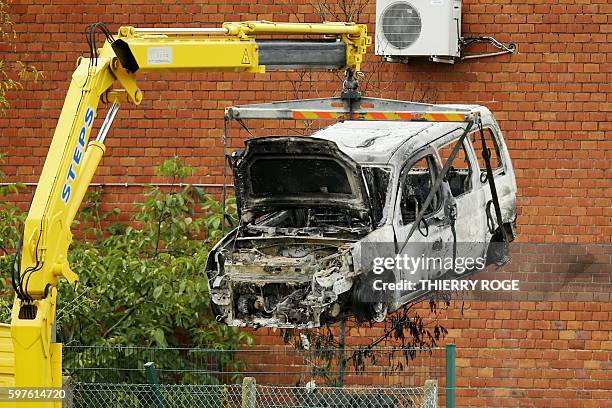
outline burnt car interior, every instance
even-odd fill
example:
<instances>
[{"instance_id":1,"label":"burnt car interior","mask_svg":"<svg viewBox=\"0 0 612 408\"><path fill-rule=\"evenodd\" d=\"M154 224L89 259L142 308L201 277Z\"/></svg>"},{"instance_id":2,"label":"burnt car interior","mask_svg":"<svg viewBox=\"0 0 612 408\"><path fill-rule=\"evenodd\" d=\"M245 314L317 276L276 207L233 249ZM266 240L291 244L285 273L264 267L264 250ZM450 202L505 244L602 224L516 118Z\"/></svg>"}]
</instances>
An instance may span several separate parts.
<instances>
[{"instance_id":1,"label":"burnt car interior","mask_svg":"<svg viewBox=\"0 0 612 408\"><path fill-rule=\"evenodd\" d=\"M451 190L453 197L457 197L471 190L472 186L472 170L466 148L467 141L464 141L455 159L446 176L447 181ZM443 163L447 161L456 142L454 139L453 141L437 150Z\"/></svg>"},{"instance_id":2,"label":"burnt car interior","mask_svg":"<svg viewBox=\"0 0 612 408\"><path fill-rule=\"evenodd\" d=\"M406 225L414 221L422 206L428 196L435 181L437 170L432 156L426 156L417 161L404 176L401 183L402 195L400 205L402 223ZM441 194L439 190L431 202L425 215L431 214L439 210L441 203Z\"/></svg>"},{"instance_id":3,"label":"burnt car interior","mask_svg":"<svg viewBox=\"0 0 612 408\"><path fill-rule=\"evenodd\" d=\"M486 146L490 154L490 161L491 167L494 173L501 171L503 175L503 164L501 157L498 143L496 137L491 129L488 128L484 130ZM481 180L483 180L486 174L486 166L481 154L477 154L477 158L481 174ZM481 144L480 137L478 132L475 132L470 135L474 148L480 148Z\"/></svg>"},{"instance_id":4,"label":"burnt car interior","mask_svg":"<svg viewBox=\"0 0 612 408\"><path fill-rule=\"evenodd\" d=\"M391 172L390 168L375 166L366 166L362 168L363 177L366 183L366 187L368 191L368 195L370 202L373 222L377 226L383 225L386 221L384 210L387 201L390 177L391 177Z\"/></svg>"}]
</instances>

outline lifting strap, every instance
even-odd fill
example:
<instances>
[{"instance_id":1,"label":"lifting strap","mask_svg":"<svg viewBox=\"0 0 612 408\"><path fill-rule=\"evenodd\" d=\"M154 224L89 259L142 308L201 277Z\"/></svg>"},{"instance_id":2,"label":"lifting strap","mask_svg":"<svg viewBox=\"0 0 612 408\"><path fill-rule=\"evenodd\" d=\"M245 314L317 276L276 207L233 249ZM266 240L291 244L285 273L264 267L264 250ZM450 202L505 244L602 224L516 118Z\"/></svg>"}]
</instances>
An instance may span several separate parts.
<instances>
[{"instance_id":1,"label":"lifting strap","mask_svg":"<svg viewBox=\"0 0 612 408\"><path fill-rule=\"evenodd\" d=\"M455 201L450 206L449 213L451 232L453 237L452 260L452 269L455 273L457 254L457 237L456 230L457 210L457 206Z\"/></svg>"}]
</instances>

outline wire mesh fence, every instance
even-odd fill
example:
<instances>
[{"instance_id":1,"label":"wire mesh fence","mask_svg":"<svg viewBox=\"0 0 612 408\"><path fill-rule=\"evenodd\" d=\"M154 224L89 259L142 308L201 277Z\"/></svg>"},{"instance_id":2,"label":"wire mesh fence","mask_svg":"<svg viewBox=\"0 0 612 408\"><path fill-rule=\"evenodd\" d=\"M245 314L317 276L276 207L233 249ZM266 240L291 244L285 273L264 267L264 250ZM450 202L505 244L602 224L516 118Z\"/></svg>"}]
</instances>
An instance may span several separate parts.
<instances>
[{"instance_id":1,"label":"wire mesh fence","mask_svg":"<svg viewBox=\"0 0 612 408\"><path fill-rule=\"evenodd\" d=\"M145 384L118 384L96 383L77 383L72 386L72 391L67 393L67 397L64 403L64 408L100 408L104 407L115 408L143 408L147 407L162 408L196 407L217 408L227 408L242 407L242 388L241 384L233 385L171 385L167 384L156 386Z\"/></svg>"},{"instance_id":2,"label":"wire mesh fence","mask_svg":"<svg viewBox=\"0 0 612 408\"><path fill-rule=\"evenodd\" d=\"M65 408L105 407L138 408L152 407L157 408L201 407L210 408L357 408L365 407L374 408L436 408L436 386L434 381L422 387L402 388L328 387L285 387L254 385L252 392L245 392L245 385L173 385L125 384L79 383L75 384L64 403Z\"/></svg>"},{"instance_id":3,"label":"wire mesh fence","mask_svg":"<svg viewBox=\"0 0 612 408\"><path fill-rule=\"evenodd\" d=\"M396 407L405 408L413 407L436 408L435 384L427 387L397 388L333 387L315 388L258 386L255 396L256 403L253 407L267 407L282 408L291 407L310 408L314 407L353 408L365 407L378 408L392 408Z\"/></svg>"},{"instance_id":4,"label":"wire mesh fence","mask_svg":"<svg viewBox=\"0 0 612 408\"><path fill-rule=\"evenodd\" d=\"M174 348L109 347L66 346L64 350L64 368L72 378L69 407L219 407L223 408L244 407L375 407L436 407L439 392L444 390L446 367L446 352L445 348L423 349L393 348L389 347L297 350L290 347L248 347L238 350L223 350ZM145 367L147 362L154 362L156 378L152 381ZM243 398L244 393L255 395L252 402ZM245 379L253 382L253 388L243 386Z\"/></svg>"}]
</instances>

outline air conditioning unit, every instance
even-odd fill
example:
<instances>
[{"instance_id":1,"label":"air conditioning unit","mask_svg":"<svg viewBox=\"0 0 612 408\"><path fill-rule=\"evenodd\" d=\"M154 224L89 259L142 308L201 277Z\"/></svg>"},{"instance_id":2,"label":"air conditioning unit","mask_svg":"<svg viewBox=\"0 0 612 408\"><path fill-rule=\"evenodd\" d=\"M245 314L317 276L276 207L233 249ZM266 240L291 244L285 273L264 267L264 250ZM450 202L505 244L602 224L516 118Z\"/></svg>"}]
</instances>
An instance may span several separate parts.
<instances>
[{"instance_id":1,"label":"air conditioning unit","mask_svg":"<svg viewBox=\"0 0 612 408\"><path fill-rule=\"evenodd\" d=\"M459 40L461 36L461 0L376 0L376 26L375 49L377 55L383 56L390 60L403 60L411 56L429 56L432 60L440 62L453 62L455 57L460 56Z\"/></svg>"}]
</instances>

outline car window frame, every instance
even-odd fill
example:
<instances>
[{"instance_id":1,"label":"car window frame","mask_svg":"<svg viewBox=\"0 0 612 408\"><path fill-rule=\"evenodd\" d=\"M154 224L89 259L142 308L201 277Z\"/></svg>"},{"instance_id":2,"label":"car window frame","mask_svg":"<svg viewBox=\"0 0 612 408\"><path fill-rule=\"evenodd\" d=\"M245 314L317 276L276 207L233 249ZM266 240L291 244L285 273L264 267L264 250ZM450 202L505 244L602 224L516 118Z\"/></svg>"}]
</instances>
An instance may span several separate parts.
<instances>
[{"instance_id":1,"label":"car window frame","mask_svg":"<svg viewBox=\"0 0 612 408\"><path fill-rule=\"evenodd\" d=\"M496 154L501 165L498 167L492 169L493 177L502 176L507 174L507 168L506 161L501 148L500 140L500 136L495 127L489 125L485 125L482 130L485 132L485 140L487 136L486 132L490 130L491 138L494 143L495 154ZM482 148L480 138L480 129L471 132L468 138L474 150L476 162L479 170L478 174L482 177L479 177L481 184L486 184L487 182L485 178L483 182L482 175L486 173L486 168L480 168L480 159L482 159ZM472 142L472 135L476 135L474 142ZM477 149L475 145L479 146Z\"/></svg>"},{"instance_id":2,"label":"car window frame","mask_svg":"<svg viewBox=\"0 0 612 408\"><path fill-rule=\"evenodd\" d=\"M401 204L403 188L402 182L406 172L415 164L422 159L428 156L431 156L433 160L433 164L437 172L438 176L441 172L440 164L436 149L429 145L427 148L422 150L416 154L409 157L398 172L394 209L393 224L400 227L407 227L413 223L404 224L401 212ZM436 218L443 219L445 216L445 208L447 201L447 196L445 193L445 187L446 181L443 181L439 188L440 198L440 204L437 210L429 214L423 216L423 219L428 220Z\"/></svg>"},{"instance_id":3,"label":"car window frame","mask_svg":"<svg viewBox=\"0 0 612 408\"><path fill-rule=\"evenodd\" d=\"M476 177L476 175L481 175L477 154L472 143L470 138L466 137L463 141L463 147L466 158L467 157L470 168L469 176L471 179L471 189L457 196L452 195L452 189L448 186L451 195L455 200L466 196L475 191L477 187L476 183L480 177ZM452 149L457 141L462 137L459 135L455 138L453 138L449 141L435 148L438 160L442 168L445 164L445 163L439 153L440 149L444 148L452 144L451 149ZM444 183L449 183L445 179Z\"/></svg>"},{"instance_id":4,"label":"car window frame","mask_svg":"<svg viewBox=\"0 0 612 408\"><path fill-rule=\"evenodd\" d=\"M388 172L389 176L388 185L387 185L385 202L381 210L382 216L380 220L376 224L377 227L379 227L386 224L388 220L393 217L390 216L392 212L393 189L394 171L393 166L386 164L360 164L360 173L368 196L368 200L371 200L371 193L369 189L368 183L363 172L364 168L376 168L381 169Z\"/></svg>"}]
</instances>

